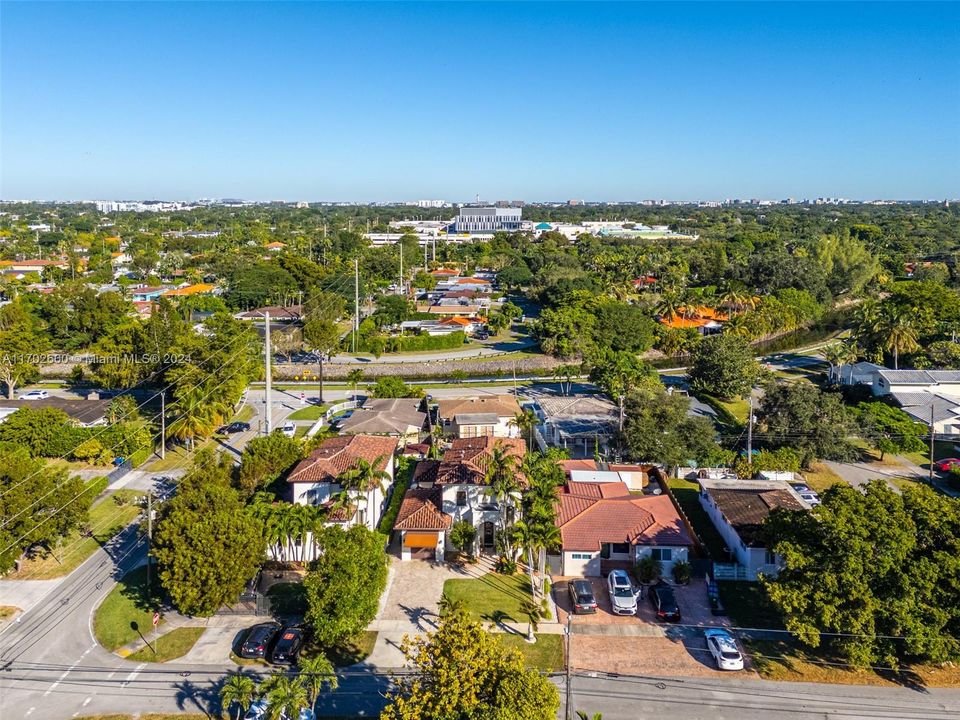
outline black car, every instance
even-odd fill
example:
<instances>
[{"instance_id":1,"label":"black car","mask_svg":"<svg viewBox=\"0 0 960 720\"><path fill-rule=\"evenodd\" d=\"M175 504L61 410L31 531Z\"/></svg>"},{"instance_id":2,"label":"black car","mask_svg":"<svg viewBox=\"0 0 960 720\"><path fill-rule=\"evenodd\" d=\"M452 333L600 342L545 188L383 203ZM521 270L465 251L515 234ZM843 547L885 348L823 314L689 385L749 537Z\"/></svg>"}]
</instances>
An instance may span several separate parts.
<instances>
[{"instance_id":1,"label":"black car","mask_svg":"<svg viewBox=\"0 0 960 720\"><path fill-rule=\"evenodd\" d=\"M265 658L271 644L279 631L281 626L277 623L264 623L251 628L239 651L240 656L244 658Z\"/></svg>"},{"instance_id":2,"label":"black car","mask_svg":"<svg viewBox=\"0 0 960 720\"><path fill-rule=\"evenodd\" d=\"M298 627L286 627L281 632L270 654L269 661L275 664L284 664L291 665L295 663L303 641L303 630Z\"/></svg>"},{"instance_id":3,"label":"black car","mask_svg":"<svg viewBox=\"0 0 960 720\"><path fill-rule=\"evenodd\" d=\"M591 583L586 580L573 580L568 583L568 590L571 600L573 610L575 614L596 613L598 607Z\"/></svg>"},{"instance_id":4,"label":"black car","mask_svg":"<svg viewBox=\"0 0 960 720\"><path fill-rule=\"evenodd\" d=\"M682 619L679 607L675 599L672 588L664 583L659 583L651 588L649 596L657 614L658 619L674 622L678 622Z\"/></svg>"},{"instance_id":5,"label":"black car","mask_svg":"<svg viewBox=\"0 0 960 720\"><path fill-rule=\"evenodd\" d=\"M249 431L251 427L249 423L237 421L225 426L220 429L220 433L231 434L240 432Z\"/></svg>"}]
</instances>

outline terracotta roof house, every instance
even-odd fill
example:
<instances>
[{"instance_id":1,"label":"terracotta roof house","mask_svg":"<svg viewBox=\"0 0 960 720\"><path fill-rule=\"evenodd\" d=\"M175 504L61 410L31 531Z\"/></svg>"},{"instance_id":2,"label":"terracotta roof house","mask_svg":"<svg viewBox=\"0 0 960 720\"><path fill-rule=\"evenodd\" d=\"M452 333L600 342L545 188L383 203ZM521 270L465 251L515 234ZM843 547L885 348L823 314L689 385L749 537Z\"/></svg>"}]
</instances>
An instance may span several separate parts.
<instances>
[{"instance_id":1,"label":"terracotta roof house","mask_svg":"<svg viewBox=\"0 0 960 720\"><path fill-rule=\"evenodd\" d=\"M724 311L702 306L688 308L680 307L677 312L662 316L658 319L660 323L672 329L682 329L695 328L702 334L713 334L721 331L724 323L730 320L730 315Z\"/></svg>"},{"instance_id":2,"label":"terracotta roof house","mask_svg":"<svg viewBox=\"0 0 960 720\"><path fill-rule=\"evenodd\" d=\"M503 394L490 396L440 400L438 404L438 416L446 434L462 438L488 436L507 438L518 438L521 430L511 422L521 411L519 403L514 395Z\"/></svg>"},{"instance_id":3,"label":"terracotta roof house","mask_svg":"<svg viewBox=\"0 0 960 720\"><path fill-rule=\"evenodd\" d=\"M456 439L440 460L423 459L417 464L394 530L400 533L401 559L443 559L445 552L454 548L448 543L447 531L450 527L423 527L428 521L436 526L449 517L451 526L454 521L469 521L477 530L475 551L494 551L496 534L502 530L505 519L515 514L519 496L504 498L494 497L485 477L495 448L503 448L519 465L526 451L525 441L515 438L487 437ZM407 507L412 517L416 511L416 520L405 520L403 507ZM519 482L525 483L521 474L514 472Z\"/></svg>"},{"instance_id":4,"label":"terracotta roof house","mask_svg":"<svg viewBox=\"0 0 960 720\"><path fill-rule=\"evenodd\" d=\"M554 574L566 576L603 576L616 567L630 568L643 557L652 556L661 562L661 573L668 576L674 563L687 560L693 543L690 534L669 497L662 495L633 495L623 482L568 482L557 496L557 525L560 529L562 546L560 554L549 557Z\"/></svg>"},{"instance_id":5,"label":"terracotta roof house","mask_svg":"<svg viewBox=\"0 0 960 720\"><path fill-rule=\"evenodd\" d=\"M188 285L181 287L168 290L162 294L166 297L179 297L203 294L211 294L215 288L214 284L204 283L198 283L196 284Z\"/></svg>"},{"instance_id":6,"label":"terracotta roof house","mask_svg":"<svg viewBox=\"0 0 960 720\"><path fill-rule=\"evenodd\" d=\"M364 434L397 436L406 440L417 441L427 419L426 413L419 411L421 400L417 398L367 398L361 408L357 409L347 418L337 423L340 434Z\"/></svg>"},{"instance_id":7,"label":"terracotta roof house","mask_svg":"<svg viewBox=\"0 0 960 720\"><path fill-rule=\"evenodd\" d=\"M305 505L332 506L344 489L341 480L344 473L356 467L361 459L372 464L379 470L388 473L382 487L376 486L349 490L352 502L348 512L329 518L333 522L343 522L349 525L361 524L375 530L385 507L386 497L393 483L395 466L394 455L398 445L398 438L378 435L346 435L327 439L294 467L287 479L291 489L292 502Z\"/></svg>"},{"instance_id":8,"label":"terracotta roof house","mask_svg":"<svg viewBox=\"0 0 960 720\"><path fill-rule=\"evenodd\" d=\"M759 574L776 576L782 566L782 558L768 550L762 527L765 520L774 509L779 508L794 511L810 510L809 506L787 482L782 480L732 480L703 478L698 480L700 487L699 499L702 506L726 544L729 552L736 562L733 579L744 580L757 580Z\"/></svg>"}]
</instances>

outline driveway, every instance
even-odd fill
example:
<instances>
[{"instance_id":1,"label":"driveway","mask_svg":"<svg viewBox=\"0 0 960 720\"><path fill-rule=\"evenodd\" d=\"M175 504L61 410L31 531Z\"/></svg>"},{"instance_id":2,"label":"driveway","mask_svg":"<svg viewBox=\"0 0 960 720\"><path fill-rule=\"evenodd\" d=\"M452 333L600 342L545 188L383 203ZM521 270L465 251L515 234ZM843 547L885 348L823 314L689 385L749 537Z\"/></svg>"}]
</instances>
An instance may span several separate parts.
<instances>
[{"instance_id":1,"label":"driveway","mask_svg":"<svg viewBox=\"0 0 960 720\"><path fill-rule=\"evenodd\" d=\"M405 635L413 636L432 631L436 628L439 614L439 603L445 581L449 579L469 577L469 572L449 565L420 560L403 561L392 555L387 588L382 598L376 619L368 626L368 630L377 631L378 635L373 652L361 665L366 667L387 668L403 667L405 659L399 648Z\"/></svg>"}]
</instances>

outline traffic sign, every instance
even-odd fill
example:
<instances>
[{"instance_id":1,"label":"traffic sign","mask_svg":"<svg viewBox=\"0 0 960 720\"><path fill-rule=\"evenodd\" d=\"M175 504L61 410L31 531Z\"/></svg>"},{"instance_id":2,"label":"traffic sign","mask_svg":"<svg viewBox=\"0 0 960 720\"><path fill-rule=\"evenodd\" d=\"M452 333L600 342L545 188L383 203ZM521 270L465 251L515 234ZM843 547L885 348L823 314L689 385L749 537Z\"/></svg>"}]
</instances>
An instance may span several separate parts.
<instances>
[{"instance_id":1,"label":"traffic sign","mask_svg":"<svg viewBox=\"0 0 960 720\"><path fill-rule=\"evenodd\" d=\"M154 628L158 625L160 620L160 616L159 612L155 612L153 615L152 621Z\"/></svg>"}]
</instances>

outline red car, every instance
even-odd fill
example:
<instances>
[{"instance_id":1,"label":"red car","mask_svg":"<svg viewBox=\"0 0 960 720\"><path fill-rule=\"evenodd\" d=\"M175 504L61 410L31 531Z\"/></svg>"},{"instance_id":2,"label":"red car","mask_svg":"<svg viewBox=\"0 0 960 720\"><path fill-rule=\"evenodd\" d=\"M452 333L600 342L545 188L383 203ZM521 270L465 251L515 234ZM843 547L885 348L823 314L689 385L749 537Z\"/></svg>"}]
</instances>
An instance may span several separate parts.
<instances>
[{"instance_id":1,"label":"red car","mask_svg":"<svg viewBox=\"0 0 960 720\"><path fill-rule=\"evenodd\" d=\"M960 467L960 459L956 458L946 458L937 461L934 463L934 467L941 472L948 472L954 467Z\"/></svg>"}]
</instances>

